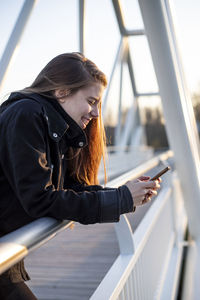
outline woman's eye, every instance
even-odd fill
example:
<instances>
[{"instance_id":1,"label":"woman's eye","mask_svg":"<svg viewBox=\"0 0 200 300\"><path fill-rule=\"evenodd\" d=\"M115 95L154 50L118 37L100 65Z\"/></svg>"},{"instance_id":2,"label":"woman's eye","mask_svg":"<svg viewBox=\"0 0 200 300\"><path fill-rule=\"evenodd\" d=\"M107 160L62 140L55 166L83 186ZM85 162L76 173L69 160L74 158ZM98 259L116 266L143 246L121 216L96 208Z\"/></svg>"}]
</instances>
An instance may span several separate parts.
<instances>
[{"instance_id":1,"label":"woman's eye","mask_svg":"<svg viewBox=\"0 0 200 300\"><path fill-rule=\"evenodd\" d=\"M89 101L91 100L88 101L90 105L94 105L95 103L95 101Z\"/></svg>"}]
</instances>

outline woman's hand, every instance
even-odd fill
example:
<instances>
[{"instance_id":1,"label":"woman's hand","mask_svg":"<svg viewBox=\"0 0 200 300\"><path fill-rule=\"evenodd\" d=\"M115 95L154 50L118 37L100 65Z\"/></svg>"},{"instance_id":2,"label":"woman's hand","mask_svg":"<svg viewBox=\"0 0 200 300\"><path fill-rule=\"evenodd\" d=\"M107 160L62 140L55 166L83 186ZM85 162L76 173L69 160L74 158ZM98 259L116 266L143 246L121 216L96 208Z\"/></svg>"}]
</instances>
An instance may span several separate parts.
<instances>
[{"instance_id":1,"label":"woman's hand","mask_svg":"<svg viewBox=\"0 0 200 300\"><path fill-rule=\"evenodd\" d=\"M154 195L157 195L157 191L160 187L160 184L161 180L159 177L158 179L154 181L149 181L150 177L146 176L142 176L135 180L129 181L125 184L129 189L133 198L134 204L135 206L139 206L149 202Z\"/></svg>"}]
</instances>

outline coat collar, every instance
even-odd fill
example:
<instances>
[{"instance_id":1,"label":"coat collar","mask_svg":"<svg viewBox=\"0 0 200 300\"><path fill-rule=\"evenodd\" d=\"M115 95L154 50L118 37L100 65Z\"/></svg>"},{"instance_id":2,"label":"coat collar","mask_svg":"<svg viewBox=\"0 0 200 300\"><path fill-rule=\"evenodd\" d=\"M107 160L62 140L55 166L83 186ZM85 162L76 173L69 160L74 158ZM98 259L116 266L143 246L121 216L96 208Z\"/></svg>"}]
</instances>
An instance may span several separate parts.
<instances>
[{"instance_id":1,"label":"coat collar","mask_svg":"<svg viewBox=\"0 0 200 300\"><path fill-rule=\"evenodd\" d=\"M87 138L85 133L77 123L66 113L62 107L55 98L49 98L42 96L38 94L31 94L31 98L33 97L42 104L44 112L44 116L47 122L48 126L49 133L52 139L58 142L62 139L60 138L66 137L68 141L69 141L71 146L81 148L87 145Z\"/></svg>"},{"instance_id":2,"label":"coat collar","mask_svg":"<svg viewBox=\"0 0 200 300\"><path fill-rule=\"evenodd\" d=\"M56 99L47 99L43 97L45 99L42 102L44 106L45 117L47 121L48 126L50 135L56 141L60 141L61 137L66 137L71 146L81 148L87 145L87 138L85 133L80 127L64 110L61 106Z\"/></svg>"},{"instance_id":3,"label":"coat collar","mask_svg":"<svg viewBox=\"0 0 200 300\"><path fill-rule=\"evenodd\" d=\"M42 107L43 114L48 127L48 131L50 136L55 142L59 142L62 138L66 138L68 140L68 144L73 147L82 148L87 145L87 138L85 133L77 123L66 113L62 107L55 98L48 98L36 93L26 94L16 93L19 98L19 94L21 94L21 98L27 98L32 99L38 102Z\"/></svg>"}]
</instances>

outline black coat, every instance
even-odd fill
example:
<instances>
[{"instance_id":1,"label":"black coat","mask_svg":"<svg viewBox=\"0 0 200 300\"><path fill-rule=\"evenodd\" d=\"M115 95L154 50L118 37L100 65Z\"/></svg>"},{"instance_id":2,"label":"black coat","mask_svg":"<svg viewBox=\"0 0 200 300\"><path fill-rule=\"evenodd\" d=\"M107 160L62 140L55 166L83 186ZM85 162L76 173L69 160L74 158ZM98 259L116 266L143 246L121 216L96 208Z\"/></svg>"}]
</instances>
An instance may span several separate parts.
<instances>
[{"instance_id":1,"label":"black coat","mask_svg":"<svg viewBox=\"0 0 200 300\"><path fill-rule=\"evenodd\" d=\"M0 234L1 236L22 226L38 218L48 216L60 219L65 219L77 221L84 224L88 224L106 222L115 222L119 221L120 214L129 212L133 210L133 202L131 194L126 186L122 186L116 189L103 189L100 185L90 186L78 184L71 179L66 172L66 167L67 161L65 158L67 147L83 147L87 146L87 139L85 133L67 113L62 108L56 99L49 99L37 94L25 95L18 93L14 93L1 105L0 112L0 222Z\"/></svg>"}]
</instances>

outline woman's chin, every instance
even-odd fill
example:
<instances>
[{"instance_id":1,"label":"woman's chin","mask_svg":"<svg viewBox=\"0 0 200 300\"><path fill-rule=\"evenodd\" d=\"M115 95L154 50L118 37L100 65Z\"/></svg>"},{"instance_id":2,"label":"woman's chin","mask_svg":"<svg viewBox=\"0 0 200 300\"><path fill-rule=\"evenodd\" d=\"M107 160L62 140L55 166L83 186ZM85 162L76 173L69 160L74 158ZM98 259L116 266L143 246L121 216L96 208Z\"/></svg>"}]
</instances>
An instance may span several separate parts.
<instances>
[{"instance_id":1,"label":"woman's chin","mask_svg":"<svg viewBox=\"0 0 200 300\"><path fill-rule=\"evenodd\" d=\"M85 123L81 121L79 125L82 129L85 129L86 128L86 124Z\"/></svg>"}]
</instances>

